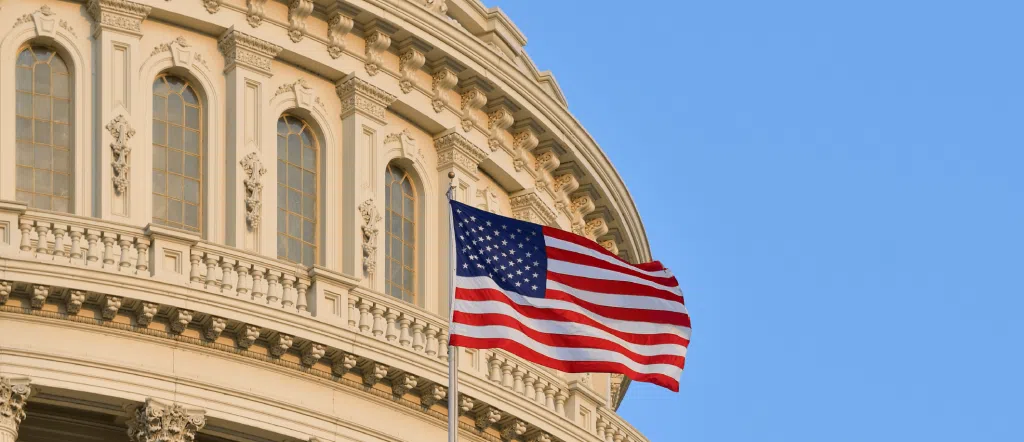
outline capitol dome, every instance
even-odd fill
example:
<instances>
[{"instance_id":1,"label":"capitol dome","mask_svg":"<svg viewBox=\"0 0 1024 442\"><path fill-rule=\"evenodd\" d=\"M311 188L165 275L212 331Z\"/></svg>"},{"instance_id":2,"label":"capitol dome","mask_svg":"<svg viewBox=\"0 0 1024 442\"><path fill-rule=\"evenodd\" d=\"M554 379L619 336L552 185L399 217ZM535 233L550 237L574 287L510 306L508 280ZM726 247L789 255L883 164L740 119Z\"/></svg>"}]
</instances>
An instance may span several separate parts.
<instances>
[{"instance_id":1,"label":"capitol dome","mask_svg":"<svg viewBox=\"0 0 1024 442\"><path fill-rule=\"evenodd\" d=\"M646 235L632 199L608 158L571 113L552 73L538 71L524 51L525 37L501 10L470 0L17 0L2 0L0 14L0 442L441 441L447 440L448 230L445 195L453 172L454 199L481 209L586 235L630 263L650 261ZM615 412L629 384L621 375L559 373L501 351L460 349L458 405L461 441L638 442L647 440Z\"/></svg>"}]
</instances>

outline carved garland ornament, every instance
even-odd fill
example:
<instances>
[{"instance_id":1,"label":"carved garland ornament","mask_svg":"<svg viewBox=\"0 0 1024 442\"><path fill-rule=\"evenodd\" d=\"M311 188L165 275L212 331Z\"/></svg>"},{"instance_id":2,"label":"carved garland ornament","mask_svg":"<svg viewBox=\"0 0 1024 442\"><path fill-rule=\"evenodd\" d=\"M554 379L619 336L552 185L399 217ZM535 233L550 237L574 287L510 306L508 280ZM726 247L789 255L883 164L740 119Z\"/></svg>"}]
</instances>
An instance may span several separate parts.
<instances>
[{"instance_id":1,"label":"carved garland ornament","mask_svg":"<svg viewBox=\"0 0 1024 442\"><path fill-rule=\"evenodd\" d=\"M243 182L245 189L246 222L254 229L259 227L262 206L261 197L262 188L261 177L266 173L266 169L262 164L257 153L251 152L239 162L246 174Z\"/></svg>"},{"instance_id":2,"label":"carved garland ornament","mask_svg":"<svg viewBox=\"0 0 1024 442\"><path fill-rule=\"evenodd\" d=\"M111 163L114 173L112 178L115 189L119 194L122 194L128 189L129 181L128 173L129 169L127 158L131 151L131 148L128 142L135 134L135 130L131 127L123 115L119 115L105 126L115 140L110 145L113 155L113 159Z\"/></svg>"},{"instance_id":3,"label":"carved garland ornament","mask_svg":"<svg viewBox=\"0 0 1024 442\"><path fill-rule=\"evenodd\" d=\"M376 262L377 238L379 231L377 225L382 219L378 212L375 204L372 198L362 203L358 208L363 219L362 234L363 232L363 241L362 245L363 253L363 266L368 277L372 278L375 271Z\"/></svg>"}]
</instances>

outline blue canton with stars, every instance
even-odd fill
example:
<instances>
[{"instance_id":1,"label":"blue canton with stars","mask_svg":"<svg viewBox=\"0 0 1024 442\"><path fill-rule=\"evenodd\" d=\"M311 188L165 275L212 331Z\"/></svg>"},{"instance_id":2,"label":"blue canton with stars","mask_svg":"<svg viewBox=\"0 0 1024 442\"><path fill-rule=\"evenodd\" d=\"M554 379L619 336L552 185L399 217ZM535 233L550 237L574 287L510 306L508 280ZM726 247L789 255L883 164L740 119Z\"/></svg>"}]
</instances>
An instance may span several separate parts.
<instances>
[{"instance_id":1,"label":"blue canton with stars","mask_svg":"<svg viewBox=\"0 0 1024 442\"><path fill-rule=\"evenodd\" d=\"M456 275L467 277L486 276L503 289L531 297L544 297L546 289L547 261L542 226L490 213L455 201L451 201L456 249Z\"/></svg>"}]
</instances>

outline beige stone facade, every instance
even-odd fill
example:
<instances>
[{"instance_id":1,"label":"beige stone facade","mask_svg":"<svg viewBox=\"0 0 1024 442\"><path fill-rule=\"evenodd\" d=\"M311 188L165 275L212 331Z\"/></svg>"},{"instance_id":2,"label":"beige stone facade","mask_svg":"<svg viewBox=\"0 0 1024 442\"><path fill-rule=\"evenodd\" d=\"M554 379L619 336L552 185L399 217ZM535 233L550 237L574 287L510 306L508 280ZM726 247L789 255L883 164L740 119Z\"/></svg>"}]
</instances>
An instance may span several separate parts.
<instances>
[{"instance_id":1,"label":"beige stone facade","mask_svg":"<svg viewBox=\"0 0 1024 442\"><path fill-rule=\"evenodd\" d=\"M650 260L646 236L631 198L606 156L569 112L554 77L536 69L523 50L525 38L499 9L487 9L476 0L88 0L0 0L0 442L101 441L446 441L447 391L448 240L444 198L452 171L455 198L483 209L584 234L630 262ZM642 441L646 439L615 413L628 385L620 376L561 374L499 351L461 351L458 404L463 441Z\"/></svg>"}]
</instances>

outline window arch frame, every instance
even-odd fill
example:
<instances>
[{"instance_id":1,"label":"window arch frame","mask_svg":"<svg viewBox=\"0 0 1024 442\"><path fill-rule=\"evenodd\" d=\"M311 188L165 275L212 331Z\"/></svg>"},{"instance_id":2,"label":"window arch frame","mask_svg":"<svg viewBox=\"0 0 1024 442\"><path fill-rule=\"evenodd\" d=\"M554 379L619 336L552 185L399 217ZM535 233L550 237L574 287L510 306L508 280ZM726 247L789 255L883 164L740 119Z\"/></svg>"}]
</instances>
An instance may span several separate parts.
<instances>
[{"instance_id":1,"label":"window arch frame","mask_svg":"<svg viewBox=\"0 0 1024 442\"><path fill-rule=\"evenodd\" d=\"M189 70L170 68L160 70L149 82L150 87L149 126L149 153L148 164L154 177L147 182L150 207L150 221L161 226L181 230L207 238L212 226L208 202L211 184L211 150L209 146L210 136L209 131L210 101L201 82ZM167 77L174 77L182 81L186 88L190 88L196 99L198 110L198 166L199 171L198 182L198 225L196 230L160 223L157 219L157 208L154 203L156 192L155 188L157 139L154 129L157 116L155 112L156 94L155 90L156 82ZM170 148L170 129L166 127L169 121L163 120L167 134L162 147L166 150ZM183 136L189 130L184 115L180 125L183 129ZM184 225L185 212L183 207L181 224ZM185 173L183 165L181 176ZM188 104L183 104L183 108L187 108ZM169 181L169 177L164 178Z\"/></svg>"},{"instance_id":2,"label":"window arch frame","mask_svg":"<svg viewBox=\"0 0 1024 442\"><path fill-rule=\"evenodd\" d=\"M297 265L310 267L323 264L325 246L322 242L325 236L324 223L320 214L324 214L326 201L323 195L326 153L324 149L325 141L316 120L297 108L293 108L280 113L274 123L275 154L274 167L276 205L273 207L275 218L274 241L276 257ZM302 143L302 133L308 133L313 145L314 160L311 169L298 165L301 172L311 171L313 175L313 194L300 192L299 197L312 195L312 217L304 217L302 213L303 208L300 203L299 212L292 211L287 207L289 200L282 201L282 185L291 188L288 177L282 178L281 148L278 144L282 135L280 129L283 120L288 128L288 119L302 123L299 132L290 131L284 136L286 144L288 135L297 134L300 141L300 154L306 145ZM285 249L285 255L281 254L281 237L282 233L287 239L294 238L300 242L299 246L312 245L312 261L307 264L301 254L298 261L287 257L289 250ZM305 228L296 236L292 235L290 227L291 214L297 214L301 221L310 220L313 233L312 243L306 241L302 238ZM288 225L282 232L282 211L284 211L284 219ZM292 165L286 158L285 170ZM288 195L288 188L283 192ZM300 155L299 161L304 160ZM287 156L287 144L285 147Z\"/></svg>"},{"instance_id":3,"label":"window arch frame","mask_svg":"<svg viewBox=\"0 0 1024 442\"><path fill-rule=\"evenodd\" d=\"M33 134L31 141L26 142L32 147L33 164L29 170L33 172L32 189L29 193L34 197L40 195L48 197L51 201L50 207L39 207L29 202L24 202L30 209L53 211L74 215L84 205L80 200L80 180L83 175L80 169L80 153L78 147L82 144L77 119L81 103L79 79L77 73L77 58L61 44L52 38L44 37L28 38L16 45L13 53L11 82L4 87L8 93L13 93L12 120L10 145L13 149L10 162L14 178L14 184L10 191L10 200L20 201L17 194L23 192L19 186L18 180L19 170L26 166L24 152L17 144L26 140L18 136L19 119L23 118L18 100L24 91L19 88L19 72L22 67L19 61L24 53L31 51L34 62L31 71L32 90L29 95L32 99L30 123ZM66 100L66 123L67 131L64 149L66 153L67 197L59 197L54 189L55 183L55 149L59 147L55 142L55 123L59 123L53 114L55 110L54 100ZM39 63L34 52L35 48L45 49L51 52L48 65L52 65L53 60L58 60L63 64L67 90L64 97L57 97L54 91L53 72L50 73L49 84L50 93L46 95L35 94L36 79L36 67ZM44 145L50 149L50 168L37 167L39 159L35 148L40 145L35 138L36 121L41 121L35 113L36 95L48 97L50 104L49 119L44 121L50 126L50 142ZM37 177L34 171L48 171L50 175L50 193L36 192ZM53 198L67 199L67 207L63 209L54 209L52 203Z\"/></svg>"}]
</instances>

